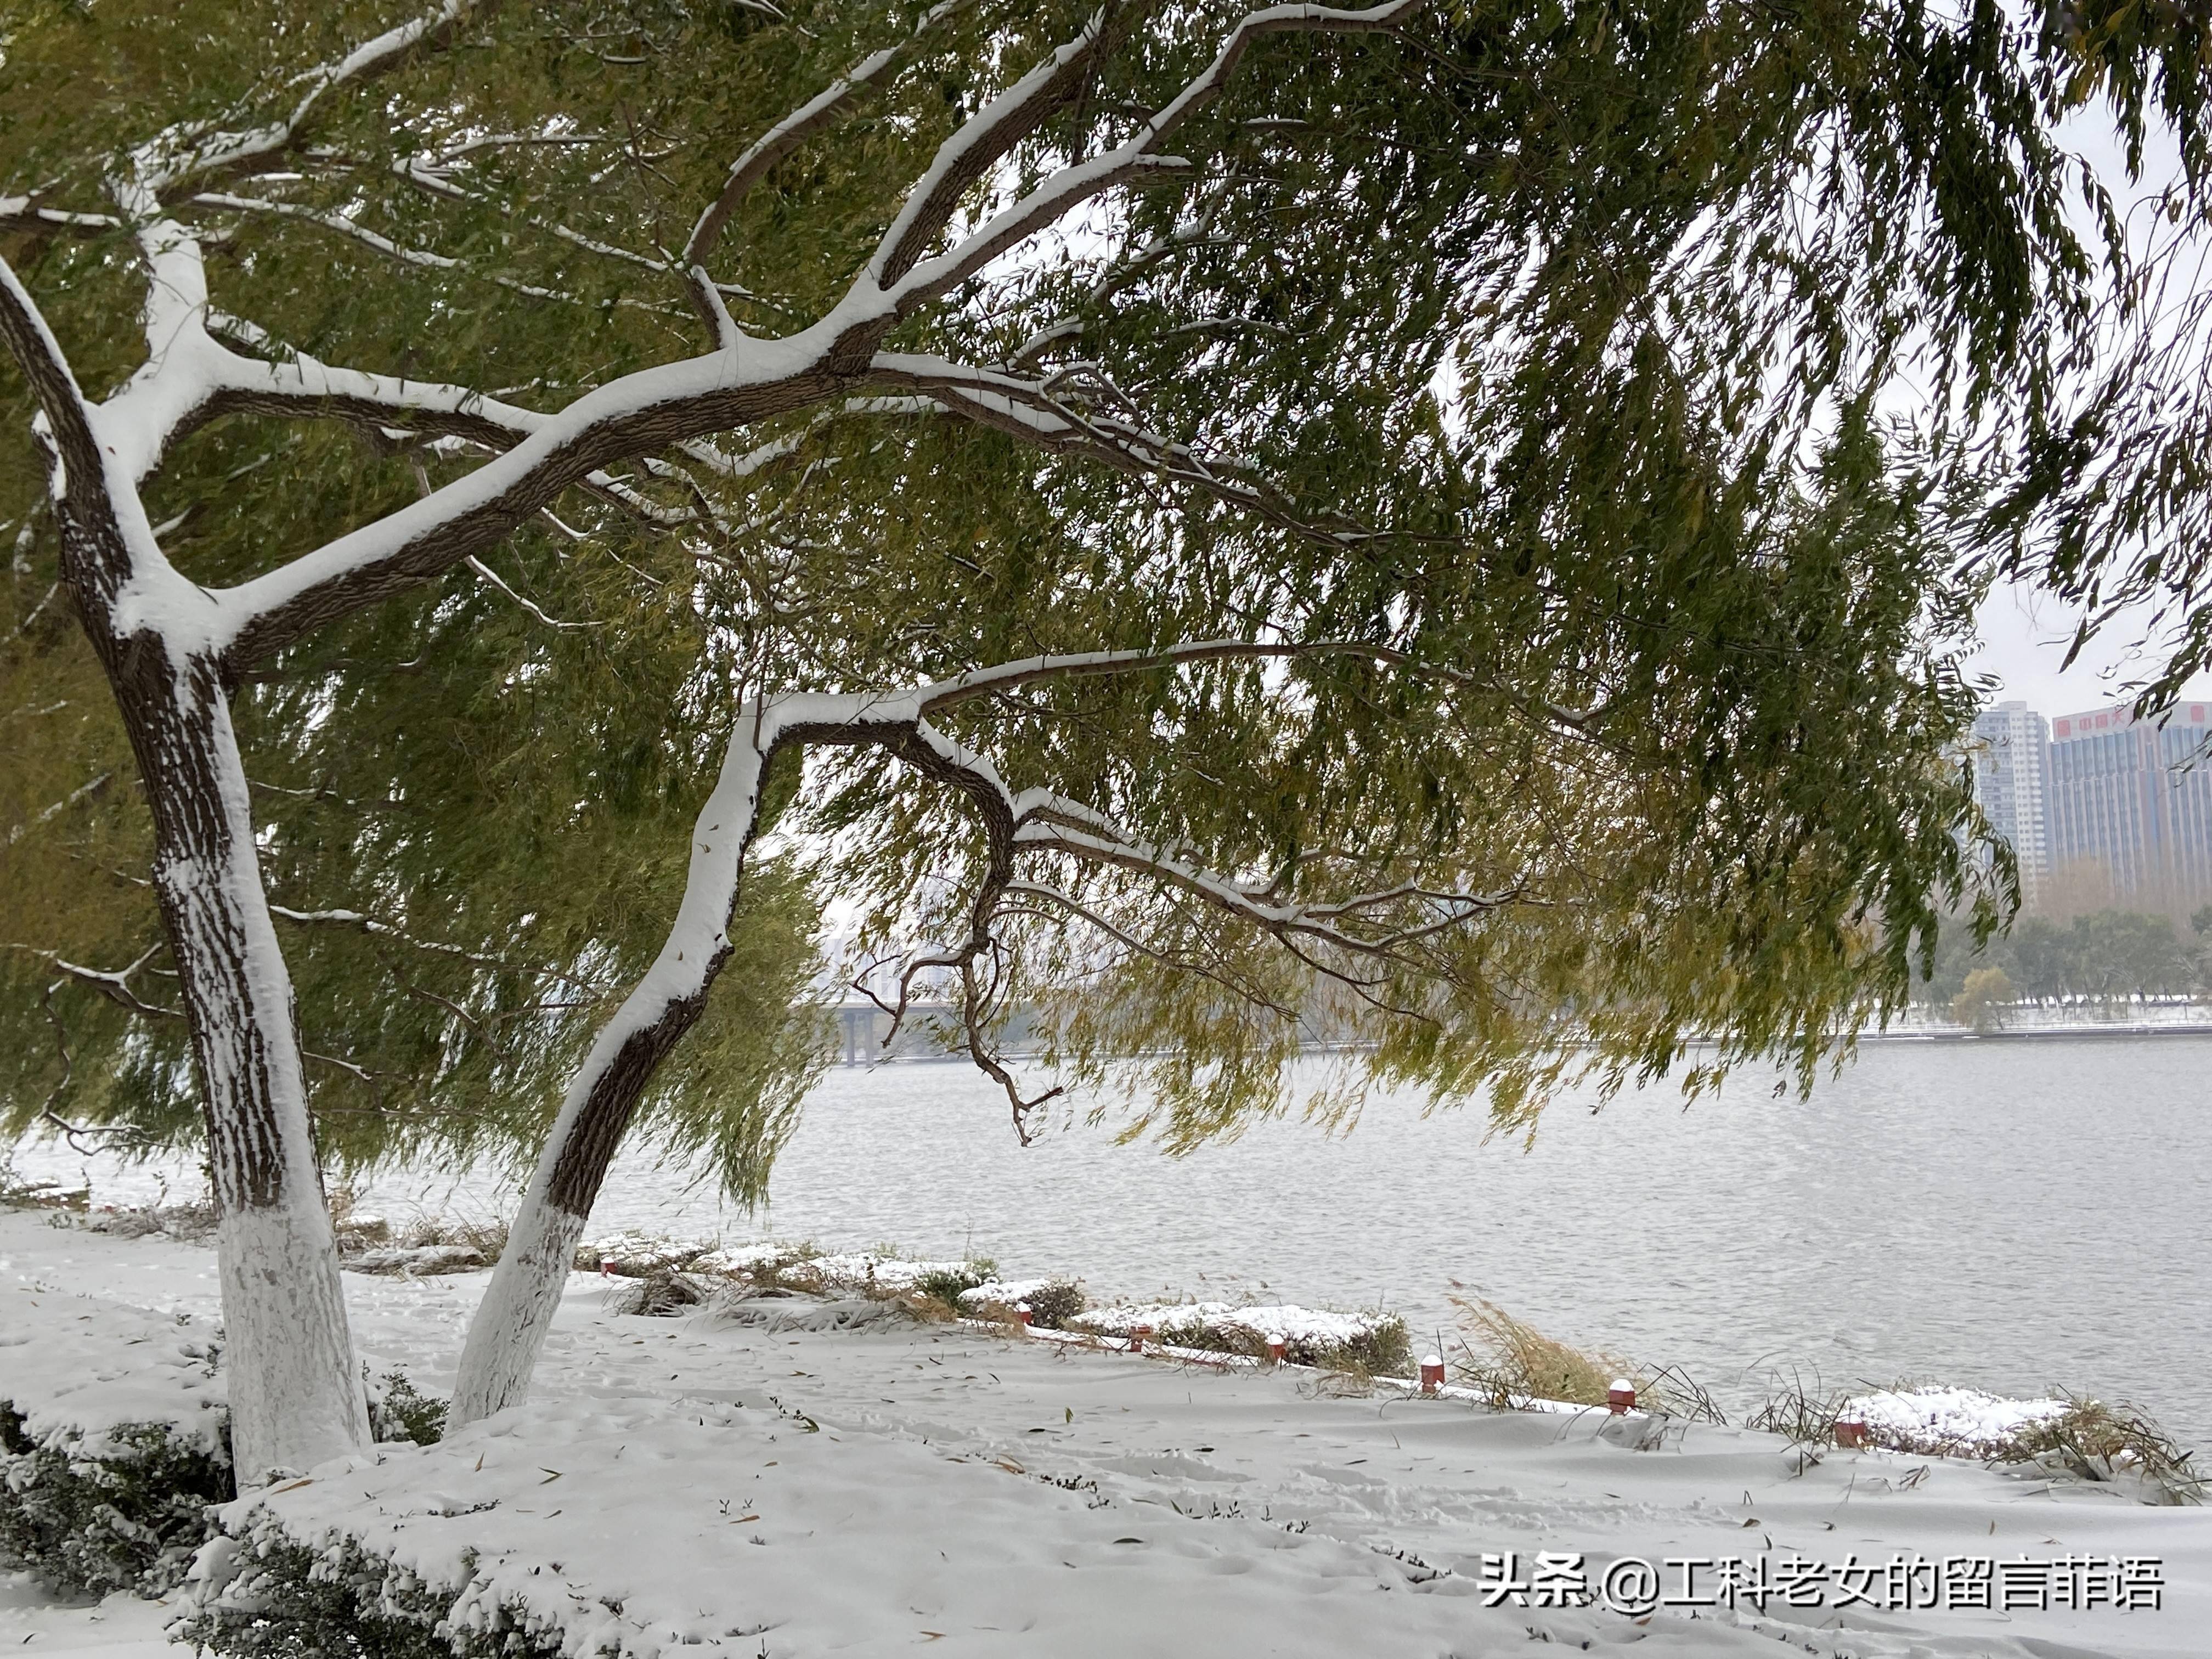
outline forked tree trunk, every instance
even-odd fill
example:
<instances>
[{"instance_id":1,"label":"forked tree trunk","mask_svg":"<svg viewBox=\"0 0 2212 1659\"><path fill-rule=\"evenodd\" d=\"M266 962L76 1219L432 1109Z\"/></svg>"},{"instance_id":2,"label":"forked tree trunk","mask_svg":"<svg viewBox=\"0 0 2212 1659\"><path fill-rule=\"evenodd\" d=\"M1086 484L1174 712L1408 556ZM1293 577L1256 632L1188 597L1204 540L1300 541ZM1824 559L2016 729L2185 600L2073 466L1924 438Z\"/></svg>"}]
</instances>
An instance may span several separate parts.
<instances>
[{"instance_id":1,"label":"forked tree trunk","mask_svg":"<svg viewBox=\"0 0 2212 1659\"><path fill-rule=\"evenodd\" d=\"M215 1198L234 1465L242 1487L360 1449L369 1441L363 1389L352 1350L331 1225L313 1150L293 994L262 886L244 774L222 685L207 665L173 661L157 637L141 634L124 646L114 687L146 786L155 828L155 884L176 963L202 1088Z\"/></svg>"},{"instance_id":2,"label":"forked tree trunk","mask_svg":"<svg viewBox=\"0 0 2212 1659\"><path fill-rule=\"evenodd\" d=\"M744 859L757 823L762 777L776 738L757 708L749 706L726 753L720 781L695 823L685 895L659 957L599 1036L574 1080L531 1178L489 1288L469 1328L448 1419L456 1427L521 1401L550 1331L585 1226L609 1166L656 1067L699 1018L710 987L732 951L726 931L741 885Z\"/></svg>"}]
</instances>

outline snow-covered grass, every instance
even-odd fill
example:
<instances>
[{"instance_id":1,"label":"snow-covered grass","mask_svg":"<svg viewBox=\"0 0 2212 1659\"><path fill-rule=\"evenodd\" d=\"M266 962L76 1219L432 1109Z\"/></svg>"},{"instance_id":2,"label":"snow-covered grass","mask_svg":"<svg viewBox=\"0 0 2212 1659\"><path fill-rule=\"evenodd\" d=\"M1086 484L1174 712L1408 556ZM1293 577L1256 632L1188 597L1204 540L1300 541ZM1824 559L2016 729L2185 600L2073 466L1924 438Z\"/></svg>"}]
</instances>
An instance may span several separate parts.
<instances>
[{"instance_id":1,"label":"snow-covered grass","mask_svg":"<svg viewBox=\"0 0 2212 1659\"><path fill-rule=\"evenodd\" d=\"M209 1558L196 1631L234 1655L329 1654L583 1656L597 1644L629 1656L884 1653L911 1645L1028 1657L1231 1650L1302 1656L1382 1653L1501 1659L1550 1642L1693 1659L1807 1651L1831 1659L2016 1659L2063 1650L2120 1659L2182 1659L2212 1625L2212 1510L2146 1508L2123 1487L1875 1449L1796 1456L1778 1436L1679 1420L1657 1437L1601 1412L1493 1412L1462 1397L1329 1396L1310 1372L1149 1364L1096 1343L1020 1339L981 1323L904 1320L889 1299L727 1297L672 1319L617 1313L623 1284L592 1273L569 1279L532 1401L428 1446L389 1445L222 1510L235 1547ZM1643 1625L1602 1608L1490 1604L1485 1583L1504 1553L1618 1558L2159 1557L2166 1589L2163 1611L1852 1612L1748 1607L1660 1609ZM198 1328L215 1293L208 1250L161 1236L124 1239L0 1213L0 1279L70 1284L193 1315L115 1315L114 1333ZM406 1370L433 1396L447 1386L457 1338L485 1274L345 1278L356 1330L373 1371ZM94 1645L127 1627L139 1644L106 1659L155 1659L161 1650L118 1603L76 1613L12 1603L0 1583L0 1647ZM757 1321L732 1316L752 1306L803 1316Z\"/></svg>"}]
</instances>

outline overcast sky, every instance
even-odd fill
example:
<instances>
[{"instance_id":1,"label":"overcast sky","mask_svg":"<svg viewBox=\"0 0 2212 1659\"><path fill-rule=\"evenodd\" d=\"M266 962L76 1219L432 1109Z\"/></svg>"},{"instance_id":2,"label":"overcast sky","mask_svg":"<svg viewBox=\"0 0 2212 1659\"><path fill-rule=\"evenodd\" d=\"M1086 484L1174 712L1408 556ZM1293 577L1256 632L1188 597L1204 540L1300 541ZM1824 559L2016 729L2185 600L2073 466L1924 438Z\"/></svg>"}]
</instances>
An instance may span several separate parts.
<instances>
[{"instance_id":1,"label":"overcast sky","mask_svg":"<svg viewBox=\"0 0 2212 1659\"><path fill-rule=\"evenodd\" d=\"M1978 618L1984 647L1973 661L1974 670L1996 673L2004 683L1997 699L2020 698L2047 717L2078 713L2126 701L2149 668L2162 665L2168 653L2142 645L2143 617L2136 617L2132 626L2113 623L2065 672L2059 672L2078 614L2047 595L2021 586L2008 585L1994 591ZM2212 674L2199 674L2188 682L2188 695L2212 697Z\"/></svg>"}]
</instances>

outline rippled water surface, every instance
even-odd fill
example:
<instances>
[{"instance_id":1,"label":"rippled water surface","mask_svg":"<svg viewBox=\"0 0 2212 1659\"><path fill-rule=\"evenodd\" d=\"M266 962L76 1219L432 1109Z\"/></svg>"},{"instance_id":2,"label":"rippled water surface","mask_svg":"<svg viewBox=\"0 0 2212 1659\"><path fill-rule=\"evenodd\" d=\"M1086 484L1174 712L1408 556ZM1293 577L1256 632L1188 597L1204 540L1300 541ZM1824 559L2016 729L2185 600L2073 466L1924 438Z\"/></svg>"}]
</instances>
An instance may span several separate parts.
<instances>
[{"instance_id":1,"label":"rippled water surface","mask_svg":"<svg viewBox=\"0 0 2212 1659\"><path fill-rule=\"evenodd\" d=\"M2212 1037L1876 1043L1808 1102L1776 1098L1751 1078L1686 1111L1662 1091L1622 1098L1595 1115L1567 1102L1547 1114L1534 1147L1486 1139L1478 1114L1421 1115L1410 1101L1376 1103L1348 1137L1280 1121L1179 1161L1079 1127L1018 1148L996 1089L965 1067L938 1063L832 1071L774 1177L771 1211L750 1219L640 1157L612 1174L594 1228L902 1245L919 1255L989 1254L1010 1272L1075 1271L1097 1291L1260 1291L1293 1301L1396 1306L1424 1332L1449 1323L1455 1282L1559 1334L1650 1362L1678 1364L1740 1409L1778 1364L1838 1382L1924 1376L2025 1394L2057 1383L2136 1401L2199 1445L2212 1441ZM414 1208L483 1212L501 1202L495 1182L414 1176L382 1178L363 1198L397 1217ZM78 1162L50 1147L18 1154L26 1170L71 1174ZM145 1176L94 1170L103 1198L146 1190Z\"/></svg>"}]
</instances>

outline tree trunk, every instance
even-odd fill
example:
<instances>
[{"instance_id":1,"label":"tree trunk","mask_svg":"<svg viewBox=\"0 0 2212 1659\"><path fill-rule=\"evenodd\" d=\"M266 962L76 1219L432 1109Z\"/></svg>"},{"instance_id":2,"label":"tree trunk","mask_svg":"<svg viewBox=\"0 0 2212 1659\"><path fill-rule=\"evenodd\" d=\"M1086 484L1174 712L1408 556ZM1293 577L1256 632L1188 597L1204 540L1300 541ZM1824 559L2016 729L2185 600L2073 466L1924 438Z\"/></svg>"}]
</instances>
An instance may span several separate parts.
<instances>
[{"instance_id":1,"label":"tree trunk","mask_svg":"<svg viewBox=\"0 0 2212 1659\"><path fill-rule=\"evenodd\" d=\"M293 994L263 889L245 776L223 686L216 670L150 629L118 640L93 627L144 781L155 830L155 886L177 967L200 1080L216 1206L234 1464L241 1487L358 1449L369 1443L364 1393L350 1341L333 1234L312 1143Z\"/></svg>"},{"instance_id":2,"label":"tree trunk","mask_svg":"<svg viewBox=\"0 0 2212 1659\"><path fill-rule=\"evenodd\" d=\"M491 1283L469 1328L448 1420L454 1427L520 1402L551 1327L579 1242L606 1172L656 1067L697 1019L714 980L731 952L726 930L739 892L744 856L757 823L761 780L777 739L771 716L748 704L728 747L720 778L696 821L684 897L661 952L597 1040L570 1086L522 1200Z\"/></svg>"}]
</instances>

